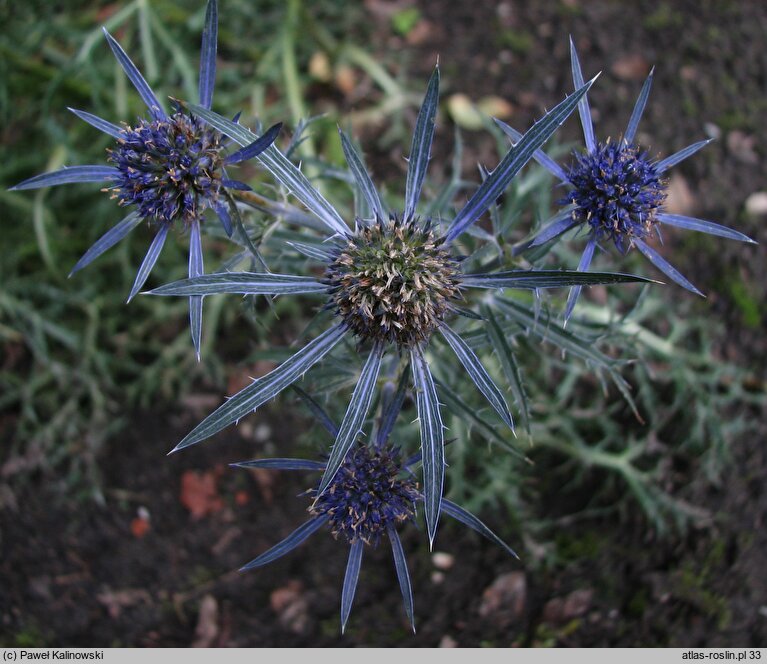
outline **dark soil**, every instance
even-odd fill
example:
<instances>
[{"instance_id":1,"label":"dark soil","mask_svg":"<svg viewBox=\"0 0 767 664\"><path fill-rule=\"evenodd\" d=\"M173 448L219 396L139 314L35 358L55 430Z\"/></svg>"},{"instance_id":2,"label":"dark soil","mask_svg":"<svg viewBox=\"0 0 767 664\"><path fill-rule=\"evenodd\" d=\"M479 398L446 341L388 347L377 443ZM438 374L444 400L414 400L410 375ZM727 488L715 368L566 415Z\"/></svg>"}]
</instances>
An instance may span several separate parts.
<instances>
[{"instance_id":1,"label":"dark soil","mask_svg":"<svg viewBox=\"0 0 767 664\"><path fill-rule=\"evenodd\" d=\"M439 570L417 531L403 533L415 592L417 634L410 637L388 548L367 553L347 635L339 638L339 604L347 547L322 532L299 550L265 570L240 574L237 569L304 521L307 498L297 496L312 484L296 473L255 475L223 465L256 455L242 434L246 423L197 448L166 458L165 454L210 406L167 417L138 412L131 429L105 447L102 459L105 504L80 499L60 489L52 476L39 475L21 484L0 484L0 641L3 645L110 646L425 646L447 645L690 646L765 646L767 642L767 581L764 575L767 503L766 408L751 415L760 422L761 434L732 441L732 462L719 486L702 483L686 498L714 513L712 526L680 536L657 540L641 515L562 526L559 563L550 565L517 563L491 544L450 523L442 527L436 548L454 557L450 569ZM711 296L698 307L724 322L728 333L717 352L752 368L763 390L766 360L764 261L767 241L763 223L743 215L745 197L765 187L763 122L766 108L767 60L763 46L767 13L760 2L556 2L501 3L479 0L468 3L421 0L420 12L430 27L413 45L413 79L426 76L439 52L447 93L461 91L474 98L496 93L515 104L513 123L522 129L569 90L567 34L576 37L585 71L606 70L591 98L600 134L617 136L625 124L648 66L656 64L656 84L641 130L654 148L667 154L705 136L704 123L714 124L722 139L679 168L693 194L695 215L735 226L762 242L756 249L725 242L702 242L675 254L675 262ZM258 451L290 454L300 422L273 409L251 419L271 427ZM485 136L470 134L467 161L485 160L492 146ZM437 134L436 159L449 153L452 129L443 125ZM381 3L369 2L372 21L389 22ZM511 533L503 534L531 561L535 554ZM378 42L380 49L404 49L404 37ZM577 139L577 122L568 122L563 138ZM488 524L504 532L499 515L488 514ZM181 499L199 509L208 512L196 518Z\"/></svg>"},{"instance_id":2,"label":"dark soil","mask_svg":"<svg viewBox=\"0 0 767 664\"><path fill-rule=\"evenodd\" d=\"M424 549L422 534L411 528L402 534L415 590L417 634L410 637L388 546L367 553L347 636L339 637L340 593L348 547L323 532L270 568L240 574L237 569L305 521L307 499L299 495L312 484L295 473L267 473L257 476L221 464L251 457L255 448L236 431L166 460L163 454L196 419L187 415L170 422L139 414L137 428L109 447L105 467L106 505L71 499L43 478L13 492L6 489L0 520L3 553L0 574L5 581L0 630L3 645L110 646L188 646L200 641L209 646L435 646L450 640L461 646L559 645L582 646L763 646L767 633L763 614L767 592L763 571L767 501L767 462L763 445L748 452L743 444L736 447L736 458L721 487L696 498L716 515L716 526L680 539L657 541L639 516L622 523L592 521L562 528L556 539L564 563L527 569L490 543L450 523L444 523L435 548L453 558L447 570ZM273 432L259 448L290 454L293 433L281 413L271 411L260 416ZM191 472L212 479L212 495L182 489ZM208 514L196 518L182 502L182 494L209 506ZM147 514L150 528L143 534L136 530L135 519ZM487 520L502 532L504 524ZM520 548L512 532L508 540Z\"/></svg>"}]
</instances>

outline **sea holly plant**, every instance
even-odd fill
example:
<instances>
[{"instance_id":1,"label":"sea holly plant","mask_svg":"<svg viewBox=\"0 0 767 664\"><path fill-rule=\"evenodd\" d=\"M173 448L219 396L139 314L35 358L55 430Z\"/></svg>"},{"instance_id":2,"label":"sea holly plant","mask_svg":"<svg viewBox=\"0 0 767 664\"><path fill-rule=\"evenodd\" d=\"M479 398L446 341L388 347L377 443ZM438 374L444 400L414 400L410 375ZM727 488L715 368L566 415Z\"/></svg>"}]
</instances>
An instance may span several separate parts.
<instances>
[{"instance_id":1,"label":"sea holly plant","mask_svg":"<svg viewBox=\"0 0 767 664\"><path fill-rule=\"evenodd\" d=\"M491 171L450 223L444 225L418 215L418 205L430 157L439 97L439 69L435 67L417 118L409 157L403 212L390 211L376 190L360 156L343 131L340 140L352 174L368 206L370 214L356 217L352 228L287 158L272 144L256 158L328 228L324 243L309 255L324 265L324 277L248 272L219 273L177 281L149 291L154 295L198 297L219 293L262 295L308 294L322 296L337 322L275 369L230 398L189 433L172 451L177 451L203 441L268 402L324 358L345 336L351 336L368 355L335 439L317 493L321 496L327 489L358 438L373 400L384 356L395 354L410 361L421 435L425 516L430 542L435 538L440 513L445 473L444 434L439 398L429 363L428 343L436 332L447 342L469 377L510 429L515 425L504 396L474 352L448 324L449 317L462 313L481 320L480 315L466 311L462 304L470 304L468 292L477 289L540 289L647 281L632 275L597 272L508 270L466 273L461 266L465 258L457 253L457 239L471 228L503 193L517 173L575 109L594 81L582 85L539 120ZM219 131L246 147L257 138L246 128L198 105L191 110Z\"/></svg>"},{"instance_id":2,"label":"sea holly plant","mask_svg":"<svg viewBox=\"0 0 767 664\"><path fill-rule=\"evenodd\" d=\"M398 528L415 521L418 503L425 501L412 470L421 460L421 452L403 460L400 448L389 442L393 427L405 398L406 382L400 379L397 389L381 400L381 411L377 428L368 443L358 438L333 474L327 488L311 488L304 495L314 500L308 509L311 517L284 539L242 567L241 572L262 567L291 552L315 533L327 527L335 538L348 541L350 549L342 588L341 605L341 632L345 631L357 586L365 547L377 547L382 538L388 539L406 614L415 633L414 600L410 575ZM328 461L288 458L259 459L231 464L236 467L326 473ZM453 502L443 498L442 509L448 515L504 548L513 557L519 556L477 517ZM299 395L306 400L315 416L335 439L340 429L318 403L299 389Z\"/></svg>"},{"instance_id":3,"label":"sea holly plant","mask_svg":"<svg viewBox=\"0 0 767 664\"><path fill-rule=\"evenodd\" d=\"M124 238L143 221L148 221L157 231L140 266L128 298L129 302L143 287L153 268L172 227L189 233L189 277L195 277L204 274L201 230L206 209L214 210L228 236L232 235L235 225L244 233L232 192L251 189L247 184L228 178L227 167L255 157L272 144L279 133L281 124L275 125L241 149L227 153L224 136L193 114L186 112L178 101L171 100L172 110L169 114L138 69L116 40L104 29L105 38L116 59L146 105L148 116L137 120L136 124L119 126L85 111L69 108L79 118L115 139L116 145L107 151L107 166L95 165L73 166L35 176L20 183L11 189L24 190L66 184L100 182L120 206L130 208L130 212L92 245L71 270L70 276L89 264ZM202 108L211 108L216 70L218 15L216 0L208 0L201 49L199 80L199 103ZM195 349L199 358L202 323L202 297L190 297L190 328Z\"/></svg>"},{"instance_id":4,"label":"sea holly plant","mask_svg":"<svg viewBox=\"0 0 767 664\"><path fill-rule=\"evenodd\" d=\"M609 240L624 256L633 246L667 277L691 292L704 295L648 243L655 237L661 241L661 227L666 226L701 232L728 239L751 243L756 242L742 233L710 221L669 213L664 208L668 184L666 173L672 167L691 156L710 143L714 139L701 140L663 159L654 159L636 143L636 135L651 89L654 74L652 70L643 85L623 136L617 140L597 141L586 94L580 99L578 108L585 141L585 150L575 150L570 168L564 169L539 149L533 157L568 190L561 202L567 206L552 217L535 236L518 247L516 253L540 247L560 237L572 229L582 230L587 239L577 270L588 271L596 249ZM572 78L576 87L583 84L583 73L572 37L570 43ZM581 290L579 285L570 290L565 312L565 321L570 317ZM521 134L501 121L495 120L514 143L522 138Z\"/></svg>"},{"instance_id":5,"label":"sea holly plant","mask_svg":"<svg viewBox=\"0 0 767 664\"><path fill-rule=\"evenodd\" d=\"M565 323L583 286L652 281L636 275L588 271L597 247L608 239L624 254L634 246L670 278L693 292L699 292L648 244L664 224L749 242L746 236L714 223L667 213L665 171L705 145L703 140L663 160L652 159L634 140L652 83L652 73L643 87L623 138L597 143L586 97L595 79L585 83L573 44L571 48L574 91L522 134L499 122L513 143L492 169L481 168L482 183L468 186L460 174L460 154L456 159L458 176L428 204L422 203L439 105L440 70L435 66L417 117L408 158L404 197L394 205L378 191L352 138L338 130L349 173L332 172L355 186L355 212L346 214L330 203L292 160L308 121L299 123L284 153L276 143L281 124L259 133L212 110L218 21L216 0L207 1L197 103L172 99L169 112L118 43L105 31L107 43L146 106L146 116L120 126L84 111L72 109L78 117L116 140L104 165L74 166L31 178L14 187L22 190L62 184L98 182L130 213L96 242L74 267L77 273L146 220L156 233L129 294L130 301L144 286L171 230L188 233L190 241L188 278L154 288L151 295L189 297L193 345L199 355L204 296L224 293L267 296L298 295L318 299L317 335L213 411L176 445L174 452L201 442L234 424L293 385L334 439L321 459L255 459L235 466L319 472L320 477L308 492L310 520L243 568L258 568L286 554L325 526L351 546L341 597L341 629L347 625L365 548L388 538L407 614L413 624L413 593L398 528L414 522L421 503L428 537L433 546L441 514L447 514L516 554L472 514L443 497L446 474L446 420L462 433L472 428L510 450L516 417L531 437L531 413L515 352L542 372L537 353L554 362L581 360L598 376L608 375L630 403L630 387L620 372L624 359L597 349L597 334L578 336L588 323L574 322L570 330L550 319L542 291L569 287ZM504 251L505 236L519 210L510 204L520 172L534 158L565 185L564 209L513 254L537 255L570 230L579 229L588 238L577 270L521 269L522 261ZM321 388L326 396L342 388L351 392L338 425L295 384L312 369L313 378L323 375L343 348L344 368ZM542 148L577 107L587 144L566 170L548 157ZM204 274L202 244L206 216L215 215L238 252L218 273ZM229 168L253 157L283 190L285 201L270 201L228 175ZM239 214L248 206L277 219L257 240L269 256L269 268ZM580 443L554 441L549 447L568 450L586 466L597 457L579 454ZM394 429L403 409L413 409L418 427ZM508 385L520 412L513 418L499 375ZM411 433L419 437L420 451L403 455ZM250 271L229 272L250 252ZM326 175L320 156L312 162L312 174ZM551 344L565 352L564 360L548 358ZM622 468L629 483L645 476ZM616 465L610 456L599 454L602 466ZM566 380L554 397L572 389ZM536 341L550 342L527 354ZM304 208L287 202L290 195Z\"/></svg>"}]
</instances>

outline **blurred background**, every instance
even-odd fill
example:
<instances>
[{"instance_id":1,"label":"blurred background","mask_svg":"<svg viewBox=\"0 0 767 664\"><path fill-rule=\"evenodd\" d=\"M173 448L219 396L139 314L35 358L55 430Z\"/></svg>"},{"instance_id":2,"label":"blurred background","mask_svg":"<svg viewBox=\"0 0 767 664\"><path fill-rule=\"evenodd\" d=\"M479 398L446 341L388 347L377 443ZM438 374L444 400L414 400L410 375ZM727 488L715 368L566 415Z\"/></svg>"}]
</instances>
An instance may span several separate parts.
<instances>
[{"instance_id":1,"label":"blurred background","mask_svg":"<svg viewBox=\"0 0 767 664\"><path fill-rule=\"evenodd\" d=\"M669 232L663 253L708 296L704 301L669 285L646 294L636 326L620 334L636 340L636 363L624 368L643 421L636 419L614 388L603 391L586 362L575 371L559 365L556 352L530 375L531 416L540 429L527 452L536 465L521 464L501 448L481 444L494 434L479 421L452 425L476 446L455 444L449 494L476 512L521 554L522 563L453 524L444 523L433 554L415 529L403 537L414 585L417 634L410 636L388 550L367 554L347 635L339 638L338 608L347 548L326 536L261 572L239 575L237 568L293 530L304 519L306 481L291 474L235 472L225 464L258 455L310 455L328 443L295 396L287 395L200 448L167 458L166 452L221 400L273 365L273 345L287 346L304 330L309 314L298 302L279 302L259 318L223 298L207 298L202 363L191 353L185 302L161 298L123 303L151 234L143 227L71 280L66 276L78 258L121 214L107 196L88 184L20 193L6 189L26 177L67 164L101 163L109 141L65 110L69 105L117 122L141 114L140 100L119 70L100 32L104 24L116 35L160 95L194 99L204 2L166 0L31 2L0 1L0 243L0 643L5 646L755 646L767 643L767 581L763 575L767 507L765 277L767 174L763 126L767 111L767 10L761 2L691 2L366 0L362 2L220 0L219 63L214 110L295 129L303 117L321 116L308 127L299 153L309 169L321 160L343 167L336 126L353 129L376 180L395 196L402 193L410 135L428 77L438 58L442 72L441 102L427 194L455 178L477 181L477 163L493 167L503 142L487 121L494 115L523 130L571 90L568 35L576 39L585 75L603 72L590 97L598 137L620 136L651 66L656 80L638 137L651 153L667 155L706 136L718 140L672 171L668 204L674 211L732 226L761 242L757 247ZM529 169L509 197L525 202L517 239L553 205L550 183ZM168 244L151 279L157 284L184 276L186 239ZM550 148L564 155L581 141L577 119L570 118ZM603 256L597 266L657 276L644 261ZM592 288L582 310L596 322L607 292ZM349 202L348 186L331 177L321 183L330 199ZM207 265L226 258L226 244L208 244Z\"/></svg>"}]
</instances>

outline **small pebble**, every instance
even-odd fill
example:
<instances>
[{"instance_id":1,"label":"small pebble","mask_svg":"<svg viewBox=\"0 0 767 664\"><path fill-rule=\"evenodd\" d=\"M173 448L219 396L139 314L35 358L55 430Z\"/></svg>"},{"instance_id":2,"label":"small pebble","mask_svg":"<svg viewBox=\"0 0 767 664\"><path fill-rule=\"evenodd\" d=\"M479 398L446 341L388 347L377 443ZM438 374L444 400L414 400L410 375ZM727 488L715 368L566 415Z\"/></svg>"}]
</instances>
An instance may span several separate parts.
<instances>
[{"instance_id":1,"label":"small pebble","mask_svg":"<svg viewBox=\"0 0 767 664\"><path fill-rule=\"evenodd\" d=\"M256 442L262 443L267 441L271 437L272 431L270 426L262 423L257 426L254 431L253 435Z\"/></svg>"},{"instance_id":2,"label":"small pebble","mask_svg":"<svg viewBox=\"0 0 767 664\"><path fill-rule=\"evenodd\" d=\"M767 192L756 192L750 195L746 200L745 205L745 209L748 215L754 217L758 217L767 216Z\"/></svg>"},{"instance_id":3,"label":"small pebble","mask_svg":"<svg viewBox=\"0 0 767 664\"><path fill-rule=\"evenodd\" d=\"M453 567L455 560L454 556L448 553L442 552L435 552L432 556L432 562L435 567L440 570L446 571Z\"/></svg>"},{"instance_id":4,"label":"small pebble","mask_svg":"<svg viewBox=\"0 0 767 664\"><path fill-rule=\"evenodd\" d=\"M437 571L433 571L430 578L433 584L438 585L444 582L445 578L444 572Z\"/></svg>"}]
</instances>

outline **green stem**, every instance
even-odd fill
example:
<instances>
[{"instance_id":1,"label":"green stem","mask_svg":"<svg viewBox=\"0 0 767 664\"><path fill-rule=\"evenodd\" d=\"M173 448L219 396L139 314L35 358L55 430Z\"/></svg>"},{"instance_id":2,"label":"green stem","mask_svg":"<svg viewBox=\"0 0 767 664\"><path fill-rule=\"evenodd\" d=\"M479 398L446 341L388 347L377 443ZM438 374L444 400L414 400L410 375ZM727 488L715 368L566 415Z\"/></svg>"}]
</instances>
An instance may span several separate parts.
<instances>
[{"instance_id":1,"label":"green stem","mask_svg":"<svg viewBox=\"0 0 767 664\"><path fill-rule=\"evenodd\" d=\"M362 69L379 85L386 95L393 96L402 97L404 93L401 87L375 59L368 53L364 50L352 44L348 44L342 49L350 61L358 66Z\"/></svg>"},{"instance_id":2,"label":"green stem","mask_svg":"<svg viewBox=\"0 0 767 664\"><path fill-rule=\"evenodd\" d=\"M303 98L295 52L295 38L299 24L301 5L301 0L289 0L287 7L287 13L281 37L282 65L286 92L294 126L298 126L301 120L308 116L303 102ZM309 135L299 148L305 157L316 157L316 151L312 140Z\"/></svg>"},{"instance_id":3,"label":"green stem","mask_svg":"<svg viewBox=\"0 0 767 664\"><path fill-rule=\"evenodd\" d=\"M650 331L635 321L628 319L624 319L619 322L618 327L622 334L634 338L644 346L652 350L661 356L668 359L683 356L687 357L691 360L697 360L696 356L685 351ZM578 312L579 317L593 323L604 325L609 325L615 322L614 313L605 307L598 307L583 301L579 303Z\"/></svg>"}]
</instances>

